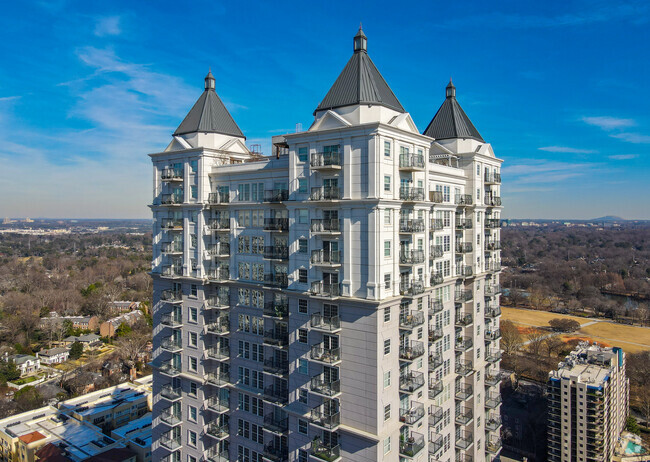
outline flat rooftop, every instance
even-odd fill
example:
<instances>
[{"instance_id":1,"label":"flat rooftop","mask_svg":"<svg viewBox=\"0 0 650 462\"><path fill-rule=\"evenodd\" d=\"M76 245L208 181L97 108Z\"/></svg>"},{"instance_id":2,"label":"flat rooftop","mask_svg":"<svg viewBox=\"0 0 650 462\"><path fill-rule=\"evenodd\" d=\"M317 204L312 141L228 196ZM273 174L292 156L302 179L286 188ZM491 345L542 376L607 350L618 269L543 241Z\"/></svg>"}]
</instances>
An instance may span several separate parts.
<instances>
[{"instance_id":1,"label":"flat rooftop","mask_svg":"<svg viewBox=\"0 0 650 462\"><path fill-rule=\"evenodd\" d=\"M615 369L619 350L611 347L602 347L596 344L591 345L587 342L581 342L563 361L559 363L557 371L552 371L549 377L559 379L563 378L568 379L575 379L580 382L600 386L608 379Z\"/></svg>"}]
</instances>

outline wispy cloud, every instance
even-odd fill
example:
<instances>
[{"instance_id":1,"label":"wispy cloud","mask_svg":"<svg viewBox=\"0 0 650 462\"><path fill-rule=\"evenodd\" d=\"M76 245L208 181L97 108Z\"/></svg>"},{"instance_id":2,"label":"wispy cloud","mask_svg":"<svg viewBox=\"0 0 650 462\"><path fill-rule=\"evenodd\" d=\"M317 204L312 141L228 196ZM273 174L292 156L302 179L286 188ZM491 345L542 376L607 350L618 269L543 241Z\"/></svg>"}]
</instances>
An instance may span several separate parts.
<instances>
[{"instance_id":1,"label":"wispy cloud","mask_svg":"<svg viewBox=\"0 0 650 462\"><path fill-rule=\"evenodd\" d=\"M570 162L550 161L535 159L521 159L518 164L506 165L502 168L503 173L512 179L512 183L516 187L523 187L520 185L527 185L524 187L534 184L557 183L588 174L600 164L593 162Z\"/></svg>"},{"instance_id":2,"label":"wispy cloud","mask_svg":"<svg viewBox=\"0 0 650 462\"><path fill-rule=\"evenodd\" d=\"M620 129L628 127L635 126L636 122L632 119L628 119L618 118L606 116L598 116L594 117L582 117L582 121L590 125L596 126L603 130L608 131L616 129Z\"/></svg>"},{"instance_id":3,"label":"wispy cloud","mask_svg":"<svg viewBox=\"0 0 650 462\"><path fill-rule=\"evenodd\" d=\"M120 16L106 16L97 19L94 31L94 34L99 37L111 36L115 36L120 35L122 31L120 25L121 20Z\"/></svg>"},{"instance_id":4,"label":"wispy cloud","mask_svg":"<svg viewBox=\"0 0 650 462\"><path fill-rule=\"evenodd\" d=\"M621 133L615 134L610 135L611 137L635 144L650 144L650 135L646 135L637 133L632 133L625 132Z\"/></svg>"},{"instance_id":5,"label":"wispy cloud","mask_svg":"<svg viewBox=\"0 0 650 462\"><path fill-rule=\"evenodd\" d=\"M5 97L0 97L0 102L4 102L13 101L17 100L21 98L21 96L9 96Z\"/></svg>"},{"instance_id":6,"label":"wispy cloud","mask_svg":"<svg viewBox=\"0 0 650 462\"><path fill-rule=\"evenodd\" d=\"M628 160L633 159L638 157L638 154L620 154L618 155L612 155L608 156L609 159L616 160Z\"/></svg>"},{"instance_id":7,"label":"wispy cloud","mask_svg":"<svg viewBox=\"0 0 650 462\"><path fill-rule=\"evenodd\" d=\"M539 150L548 152L565 153L572 153L585 154L594 153L598 151L587 149L575 148L563 146L547 146L538 148Z\"/></svg>"}]
</instances>

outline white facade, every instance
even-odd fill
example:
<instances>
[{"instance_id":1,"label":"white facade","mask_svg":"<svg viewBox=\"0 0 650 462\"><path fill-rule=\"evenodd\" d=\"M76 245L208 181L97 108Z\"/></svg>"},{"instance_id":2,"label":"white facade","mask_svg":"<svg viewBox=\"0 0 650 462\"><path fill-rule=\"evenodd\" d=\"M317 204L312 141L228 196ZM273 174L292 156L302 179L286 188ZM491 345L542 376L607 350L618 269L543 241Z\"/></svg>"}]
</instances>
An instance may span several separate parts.
<instances>
[{"instance_id":1,"label":"white facade","mask_svg":"<svg viewBox=\"0 0 650 462\"><path fill-rule=\"evenodd\" d=\"M154 365L154 460L391 461L490 460L499 453L499 289L500 163L489 144L470 138L437 140L419 133L409 114L392 107L364 102L316 110L314 123L308 131L273 138L276 157L257 158L247 151L243 136L199 132L176 135L166 151L151 155L154 166ZM354 53L365 53L365 42L359 45L356 35ZM214 81L206 77L206 92L213 91Z\"/></svg>"}]
</instances>

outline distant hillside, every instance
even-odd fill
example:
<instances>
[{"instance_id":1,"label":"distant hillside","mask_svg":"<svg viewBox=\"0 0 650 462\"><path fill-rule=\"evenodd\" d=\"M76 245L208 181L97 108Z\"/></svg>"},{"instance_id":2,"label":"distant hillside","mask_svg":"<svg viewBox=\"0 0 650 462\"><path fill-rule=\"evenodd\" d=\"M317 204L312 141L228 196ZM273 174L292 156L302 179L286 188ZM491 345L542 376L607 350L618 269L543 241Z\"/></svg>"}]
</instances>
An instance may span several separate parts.
<instances>
[{"instance_id":1,"label":"distant hillside","mask_svg":"<svg viewBox=\"0 0 650 462\"><path fill-rule=\"evenodd\" d=\"M590 220L590 221L603 222L613 222L626 221L626 220L620 217L614 216L603 216L605 217L595 218Z\"/></svg>"}]
</instances>

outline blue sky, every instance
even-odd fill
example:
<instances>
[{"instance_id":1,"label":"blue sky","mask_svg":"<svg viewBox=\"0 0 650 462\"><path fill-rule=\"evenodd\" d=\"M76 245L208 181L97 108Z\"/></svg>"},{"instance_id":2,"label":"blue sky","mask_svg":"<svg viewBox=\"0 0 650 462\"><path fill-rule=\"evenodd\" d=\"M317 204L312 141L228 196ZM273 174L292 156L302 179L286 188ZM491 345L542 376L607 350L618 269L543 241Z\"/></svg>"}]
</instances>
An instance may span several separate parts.
<instances>
[{"instance_id":1,"label":"blue sky","mask_svg":"<svg viewBox=\"0 0 650 462\"><path fill-rule=\"evenodd\" d=\"M203 90L203 78L211 66L217 90L251 143L260 143L268 154L271 136L309 126L313 112L352 54L352 39L361 20L368 38L369 54L421 131L425 128L443 100L445 83L453 76L460 104L503 160L505 216L517 218L589 218L609 214L650 220L650 111L650 5L647 1L449 2L164 2L99 2L52 0L7 2L0 18L0 157L0 216L44 217L148 217L152 183L149 153L164 149L171 134Z\"/></svg>"}]
</instances>

